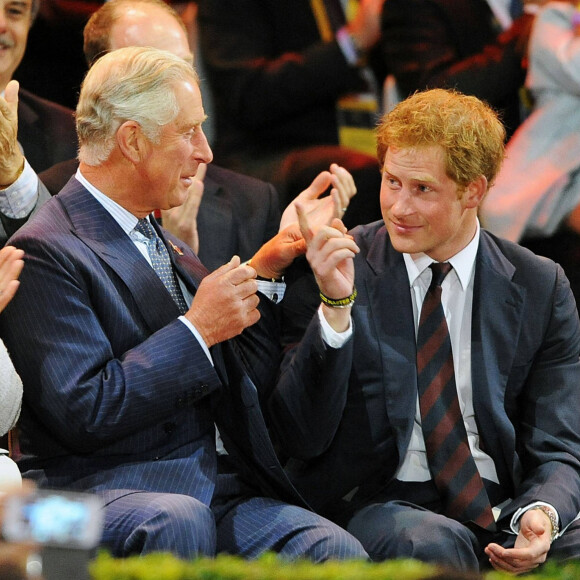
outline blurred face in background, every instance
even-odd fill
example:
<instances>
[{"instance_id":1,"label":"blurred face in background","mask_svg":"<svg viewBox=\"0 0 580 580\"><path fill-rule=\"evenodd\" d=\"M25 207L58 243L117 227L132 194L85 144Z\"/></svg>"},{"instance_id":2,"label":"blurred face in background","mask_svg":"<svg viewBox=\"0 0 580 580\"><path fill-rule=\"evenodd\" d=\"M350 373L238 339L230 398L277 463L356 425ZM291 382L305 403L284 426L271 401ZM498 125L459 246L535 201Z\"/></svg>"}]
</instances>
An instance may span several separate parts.
<instances>
[{"instance_id":1,"label":"blurred face in background","mask_svg":"<svg viewBox=\"0 0 580 580\"><path fill-rule=\"evenodd\" d=\"M190 50L187 37L185 31L172 15L153 5L135 5L135 6L124 9L120 18L116 21L111 30L110 46L111 50L131 46L149 46L170 52L193 65L193 56Z\"/></svg>"},{"instance_id":2,"label":"blurred face in background","mask_svg":"<svg viewBox=\"0 0 580 580\"><path fill-rule=\"evenodd\" d=\"M28 34L31 24L31 14L32 0L0 0L0 90L4 90L23 58L26 47Z\"/></svg>"}]
</instances>

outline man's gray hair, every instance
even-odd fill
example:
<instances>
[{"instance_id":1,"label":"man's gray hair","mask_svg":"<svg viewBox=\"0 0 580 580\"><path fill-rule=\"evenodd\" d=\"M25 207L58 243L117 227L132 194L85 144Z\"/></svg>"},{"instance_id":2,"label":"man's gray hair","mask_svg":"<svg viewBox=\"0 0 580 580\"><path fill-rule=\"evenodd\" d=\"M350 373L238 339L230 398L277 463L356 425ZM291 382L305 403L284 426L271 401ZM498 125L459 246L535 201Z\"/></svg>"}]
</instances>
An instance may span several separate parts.
<instances>
[{"instance_id":1,"label":"man's gray hair","mask_svg":"<svg viewBox=\"0 0 580 580\"><path fill-rule=\"evenodd\" d=\"M79 160L89 165L99 165L108 159L115 145L115 135L121 124L129 120L137 122L148 139L154 143L158 142L161 128L174 120L180 112L174 90L178 81L191 81L198 84L198 78L194 69L182 59L166 51L147 47L127 47L110 52L98 60L88 72L82 85L76 112L76 123L79 142Z\"/></svg>"}]
</instances>

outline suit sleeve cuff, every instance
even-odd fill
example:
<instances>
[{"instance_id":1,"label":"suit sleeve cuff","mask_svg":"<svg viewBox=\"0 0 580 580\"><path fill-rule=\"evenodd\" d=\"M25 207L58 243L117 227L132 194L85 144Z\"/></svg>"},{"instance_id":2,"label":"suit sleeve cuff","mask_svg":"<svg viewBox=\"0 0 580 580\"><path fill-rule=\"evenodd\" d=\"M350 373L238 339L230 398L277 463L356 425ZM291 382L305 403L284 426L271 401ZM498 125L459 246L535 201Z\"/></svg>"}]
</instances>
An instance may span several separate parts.
<instances>
[{"instance_id":1,"label":"suit sleeve cuff","mask_svg":"<svg viewBox=\"0 0 580 580\"><path fill-rule=\"evenodd\" d=\"M198 342L206 355L210 363L214 366L213 360L208 347L203 339L200 334L192 323L184 316L179 316L179 320L190 330L195 337Z\"/></svg>"}]
</instances>

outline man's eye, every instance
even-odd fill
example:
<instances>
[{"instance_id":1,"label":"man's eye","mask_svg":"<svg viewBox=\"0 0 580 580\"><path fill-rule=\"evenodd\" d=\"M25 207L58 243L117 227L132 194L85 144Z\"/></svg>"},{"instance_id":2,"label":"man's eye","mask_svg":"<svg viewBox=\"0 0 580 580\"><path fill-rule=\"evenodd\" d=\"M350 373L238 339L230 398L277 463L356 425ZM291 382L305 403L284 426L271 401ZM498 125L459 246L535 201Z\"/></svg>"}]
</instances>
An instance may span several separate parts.
<instances>
[{"instance_id":1,"label":"man's eye","mask_svg":"<svg viewBox=\"0 0 580 580\"><path fill-rule=\"evenodd\" d=\"M13 18L20 18L24 16L28 13L28 8L25 6L9 6L6 11L8 15L9 16Z\"/></svg>"}]
</instances>

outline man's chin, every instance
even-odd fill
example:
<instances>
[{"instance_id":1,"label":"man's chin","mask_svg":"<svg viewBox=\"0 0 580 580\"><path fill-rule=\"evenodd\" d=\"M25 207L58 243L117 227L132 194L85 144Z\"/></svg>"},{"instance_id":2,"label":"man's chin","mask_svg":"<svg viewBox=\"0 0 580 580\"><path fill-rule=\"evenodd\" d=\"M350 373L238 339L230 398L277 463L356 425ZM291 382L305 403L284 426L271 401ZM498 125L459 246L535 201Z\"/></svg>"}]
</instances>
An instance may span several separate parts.
<instances>
[{"instance_id":1,"label":"man's chin","mask_svg":"<svg viewBox=\"0 0 580 580\"><path fill-rule=\"evenodd\" d=\"M401 253L413 254L418 253L424 251L420 244L417 243L413 240L406 238L402 238L401 236L393 235L389 232L390 236L390 240L392 245L395 250Z\"/></svg>"}]
</instances>

